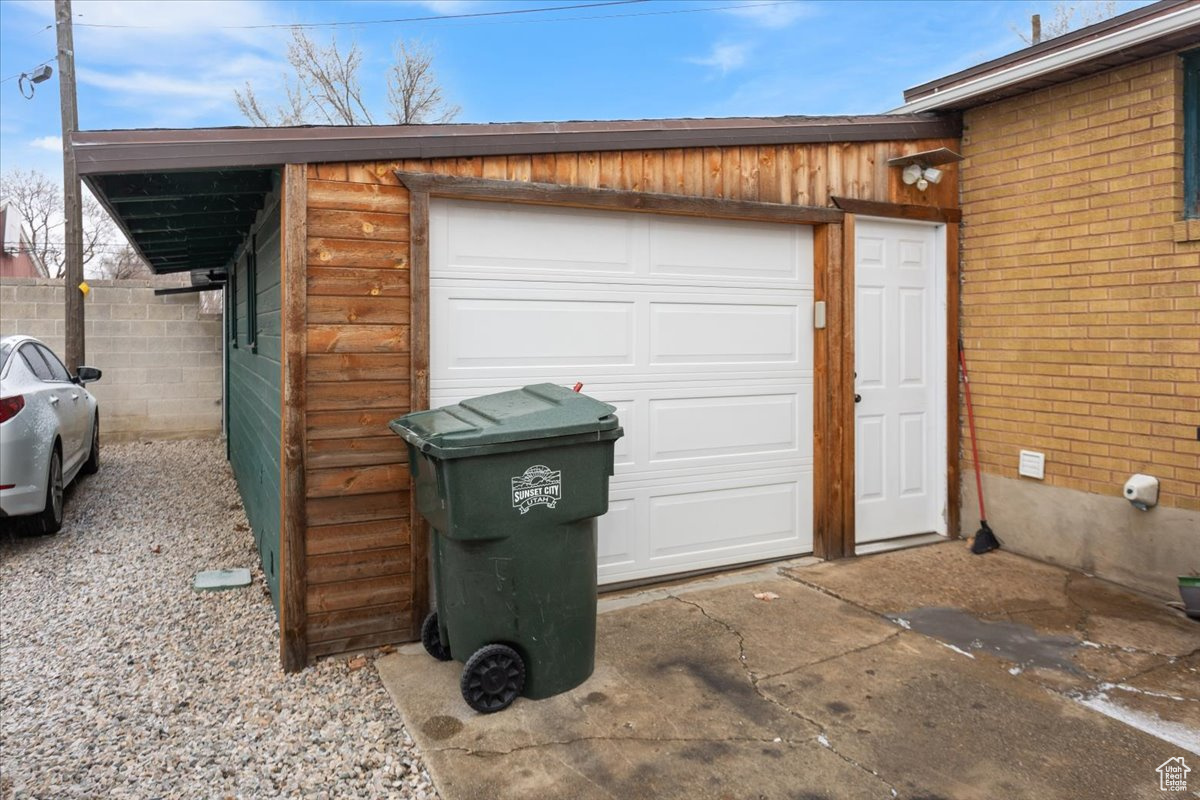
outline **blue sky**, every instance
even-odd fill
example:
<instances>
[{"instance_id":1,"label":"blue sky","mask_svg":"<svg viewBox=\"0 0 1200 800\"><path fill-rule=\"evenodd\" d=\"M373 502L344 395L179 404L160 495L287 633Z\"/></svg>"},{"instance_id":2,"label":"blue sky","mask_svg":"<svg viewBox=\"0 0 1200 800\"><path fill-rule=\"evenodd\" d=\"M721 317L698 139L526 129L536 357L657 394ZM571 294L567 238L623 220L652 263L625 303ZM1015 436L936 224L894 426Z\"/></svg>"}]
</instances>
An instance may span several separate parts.
<instances>
[{"instance_id":1,"label":"blue sky","mask_svg":"<svg viewBox=\"0 0 1200 800\"><path fill-rule=\"evenodd\" d=\"M383 74L396 38L419 38L435 51L437 70L449 99L461 107L461 122L761 115L878 113L899 105L905 88L1023 47L1013 28L1027 29L1030 13L1052 16L1055 3L1020 0L963 2L707 0L652 0L637 3L517 15L312 29L315 39L334 31L341 43L356 38L365 53L364 73L372 102L383 108ZM232 91L248 79L268 95L279 88L288 30L250 26L345 22L563 6L589 0L408 0L300 2L296 0L75 0L75 36L81 129L243 125ZM0 84L0 168L38 168L57 177L61 172L57 78L40 86L33 100L22 99L14 79ZM52 0L0 0L0 79L15 75L55 56ZM1117 3L1120 12L1146 3L1135 0Z\"/></svg>"}]
</instances>

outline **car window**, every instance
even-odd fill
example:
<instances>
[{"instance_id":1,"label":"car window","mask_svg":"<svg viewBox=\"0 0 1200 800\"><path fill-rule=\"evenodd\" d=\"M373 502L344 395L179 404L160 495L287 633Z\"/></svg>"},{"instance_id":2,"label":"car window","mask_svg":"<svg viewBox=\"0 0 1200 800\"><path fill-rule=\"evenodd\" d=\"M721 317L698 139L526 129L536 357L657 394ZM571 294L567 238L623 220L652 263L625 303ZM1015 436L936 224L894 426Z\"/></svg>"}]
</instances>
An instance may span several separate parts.
<instances>
[{"instance_id":1,"label":"car window","mask_svg":"<svg viewBox=\"0 0 1200 800\"><path fill-rule=\"evenodd\" d=\"M65 367L53 352L44 346L37 345L38 350L44 358L53 376L52 380L63 381L71 381L70 374Z\"/></svg>"},{"instance_id":2,"label":"car window","mask_svg":"<svg viewBox=\"0 0 1200 800\"><path fill-rule=\"evenodd\" d=\"M44 381L49 381L54 380L53 375L45 361L34 345L28 345L18 350L26 364L35 375L40 379Z\"/></svg>"}]
</instances>

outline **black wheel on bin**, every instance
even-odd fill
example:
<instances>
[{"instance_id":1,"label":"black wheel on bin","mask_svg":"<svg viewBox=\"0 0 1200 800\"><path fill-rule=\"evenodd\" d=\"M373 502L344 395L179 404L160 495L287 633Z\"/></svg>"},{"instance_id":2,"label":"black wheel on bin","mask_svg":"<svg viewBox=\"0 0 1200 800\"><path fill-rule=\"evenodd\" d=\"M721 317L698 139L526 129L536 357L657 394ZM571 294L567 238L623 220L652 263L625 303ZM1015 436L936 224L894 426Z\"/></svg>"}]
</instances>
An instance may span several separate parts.
<instances>
[{"instance_id":1,"label":"black wheel on bin","mask_svg":"<svg viewBox=\"0 0 1200 800\"><path fill-rule=\"evenodd\" d=\"M437 612L433 611L426 616L421 627L421 641L428 654L440 661L449 661L452 657L449 648L442 643L440 637Z\"/></svg>"},{"instance_id":2,"label":"black wheel on bin","mask_svg":"<svg viewBox=\"0 0 1200 800\"><path fill-rule=\"evenodd\" d=\"M493 713L507 708L520 693L524 686L526 670L522 658L513 648L500 644L489 644L476 651L465 664L460 681L462 695L470 707L481 713Z\"/></svg>"}]
</instances>

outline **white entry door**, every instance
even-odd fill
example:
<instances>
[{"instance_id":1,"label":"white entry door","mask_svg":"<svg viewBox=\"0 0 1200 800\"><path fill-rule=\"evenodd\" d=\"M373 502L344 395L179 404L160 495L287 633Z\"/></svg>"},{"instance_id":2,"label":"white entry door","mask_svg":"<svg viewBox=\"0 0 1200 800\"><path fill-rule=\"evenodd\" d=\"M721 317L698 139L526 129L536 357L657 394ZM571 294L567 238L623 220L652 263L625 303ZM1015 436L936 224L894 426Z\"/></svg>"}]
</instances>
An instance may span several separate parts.
<instances>
[{"instance_id":1,"label":"white entry door","mask_svg":"<svg viewBox=\"0 0 1200 800\"><path fill-rule=\"evenodd\" d=\"M856 542L860 544L924 533L945 533L944 511L946 478L945 431L945 345L944 232L938 226L860 218L855 223L855 359L856 425L855 432Z\"/></svg>"},{"instance_id":2,"label":"white entry door","mask_svg":"<svg viewBox=\"0 0 1200 800\"><path fill-rule=\"evenodd\" d=\"M610 511L599 522L599 581L612 583L806 553L812 551L813 387L813 264L811 227L438 199L430 208L431 406L534 383L585 384L585 393L615 406L626 435L616 445L616 472L610 487Z\"/></svg>"}]
</instances>

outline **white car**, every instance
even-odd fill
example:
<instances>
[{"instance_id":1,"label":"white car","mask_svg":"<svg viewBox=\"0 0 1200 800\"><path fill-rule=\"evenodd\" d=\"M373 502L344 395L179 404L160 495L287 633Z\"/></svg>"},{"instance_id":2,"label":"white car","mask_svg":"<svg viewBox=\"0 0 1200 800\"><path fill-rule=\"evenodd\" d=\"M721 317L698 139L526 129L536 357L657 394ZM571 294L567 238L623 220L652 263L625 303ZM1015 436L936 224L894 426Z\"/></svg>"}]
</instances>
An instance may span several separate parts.
<instances>
[{"instance_id":1,"label":"white car","mask_svg":"<svg viewBox=\"0 0 1200 800\"><path fill-rule=\"evenodd\" d=\"M63 489L80 473L95 473L99 467L99 413L97 400L83 385L101 378L101 370L82 365L73 378L57 356L43 343L31 337L16 335L0 338L0 517L35 516L34 523L44 533L53 534L63 526Z\"/></svg>"}]
</instances>

